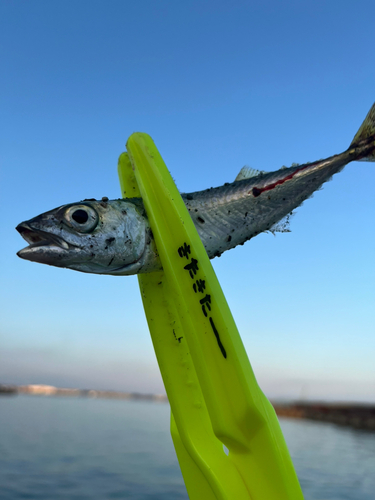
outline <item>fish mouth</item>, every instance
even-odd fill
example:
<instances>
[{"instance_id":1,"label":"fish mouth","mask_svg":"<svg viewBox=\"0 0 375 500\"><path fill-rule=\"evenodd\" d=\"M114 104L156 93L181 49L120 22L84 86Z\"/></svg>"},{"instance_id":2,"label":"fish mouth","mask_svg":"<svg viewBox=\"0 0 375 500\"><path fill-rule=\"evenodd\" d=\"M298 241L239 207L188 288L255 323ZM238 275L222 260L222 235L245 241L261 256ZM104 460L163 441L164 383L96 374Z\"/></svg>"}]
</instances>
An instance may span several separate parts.
<instances>
[{"instance_id":1,"label":"fish mouth","mask_svg":"<svg viewBox=\"0 0 375 500\"><path fill-rule=\"evenodd\" d=\"M29 244L28 246L18 252L17 255L22 258L28 258L27 255L32 251L39 248L44 247L55 247L66 251L72 248L76 248L76 245L73 245L67 242L61 237L51 233L38 229L33 228L25 222L18 225L16 229L20 234Z\"/></svg>"}]
</instances>

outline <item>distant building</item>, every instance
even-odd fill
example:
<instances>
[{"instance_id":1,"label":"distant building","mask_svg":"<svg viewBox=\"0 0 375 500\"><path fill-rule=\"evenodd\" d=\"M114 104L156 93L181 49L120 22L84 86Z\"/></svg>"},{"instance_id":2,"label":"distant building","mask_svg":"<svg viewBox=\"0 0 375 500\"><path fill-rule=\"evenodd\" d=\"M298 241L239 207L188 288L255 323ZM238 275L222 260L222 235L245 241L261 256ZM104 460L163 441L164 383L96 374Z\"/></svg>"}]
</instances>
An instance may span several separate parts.
<instances>
[{"instance_id":1,"label":"distant building","mask_svg":"<svg viewBox=\"0 0 375 500\"><path fill-rule=\"evenodd\" d=\"M57 388L53 386L47 385L36 384L36 385L19 386L19 392L31 394L49 395L53 395L57 393Z\"/></svg>"}]
</instances>

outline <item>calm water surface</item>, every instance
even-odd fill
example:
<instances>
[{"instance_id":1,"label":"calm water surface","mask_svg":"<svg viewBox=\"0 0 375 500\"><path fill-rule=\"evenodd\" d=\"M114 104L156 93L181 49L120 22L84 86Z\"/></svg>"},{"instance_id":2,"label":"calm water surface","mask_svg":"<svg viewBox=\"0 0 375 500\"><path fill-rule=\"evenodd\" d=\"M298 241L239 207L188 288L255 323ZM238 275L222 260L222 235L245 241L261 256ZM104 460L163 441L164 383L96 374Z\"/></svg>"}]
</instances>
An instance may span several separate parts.
<instances>
[{"instance_id":1,"label":"calm water surface","mask_svg":"<svg viewBox=\"0 0 375 500\"><path fill-rule=\"evenodd\" d=\"M120 499L171 500L188 499L169 432L169 405L156 403L92 399L17 396L0 398L0 496L1 500L16 499L93 499ZM332 424L282 419L281 424L306 500L375 500L375 433L365 432L338 427Z\"/></svg>"}]
</instances>

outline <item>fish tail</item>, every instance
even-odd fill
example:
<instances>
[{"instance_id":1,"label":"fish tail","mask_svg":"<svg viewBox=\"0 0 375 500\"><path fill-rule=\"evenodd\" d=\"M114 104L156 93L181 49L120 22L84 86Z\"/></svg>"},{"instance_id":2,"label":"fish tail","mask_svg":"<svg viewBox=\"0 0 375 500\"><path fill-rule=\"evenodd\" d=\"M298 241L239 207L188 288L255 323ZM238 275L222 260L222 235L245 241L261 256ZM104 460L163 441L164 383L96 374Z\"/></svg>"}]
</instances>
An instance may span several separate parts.
<instances>
[{"instance_id":1,"label":"fish tail","mask_svg":"<svg viewBox=\"0 0 375 500\"><path fill-rule=\"evenodd\" d=\"M371 108L362 124L356 134L349 148L349 149L354 148L359 149L359 158L356 160L367 161L375 161L375 102Z\"/></svg>"}]
</instances>

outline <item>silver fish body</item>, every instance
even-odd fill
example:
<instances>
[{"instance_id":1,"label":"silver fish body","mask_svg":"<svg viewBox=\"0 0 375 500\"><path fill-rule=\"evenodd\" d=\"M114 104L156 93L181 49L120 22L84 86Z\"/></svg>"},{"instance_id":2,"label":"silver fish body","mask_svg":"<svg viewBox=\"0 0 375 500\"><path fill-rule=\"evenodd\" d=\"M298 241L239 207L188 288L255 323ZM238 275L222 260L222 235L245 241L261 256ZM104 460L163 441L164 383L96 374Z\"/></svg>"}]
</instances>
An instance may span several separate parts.
<instances>
[{"instance_id":1,"label":"silver fish body","mask_svg":"<svg viewBox=\"0 0 375 500\"><path fill-rule=\"evenodd\" d=\"M347 164L354 160L375 161L375 108L374 104L349 147L345 152L317 162L284 168L274 172L245 175L242 171L236 181L223 186L189 194L181 194L209 256L213 258L265 231L272 230L297 207ZM101 201L88 200L59 207L20 224L16 228L30 245L17 253L20 258L88 273L116 275L127 275L150 272L161 269L161 264L145 210L141 199L130 199L110 200L104 197Z\"/></svg>"}]
</instances>

